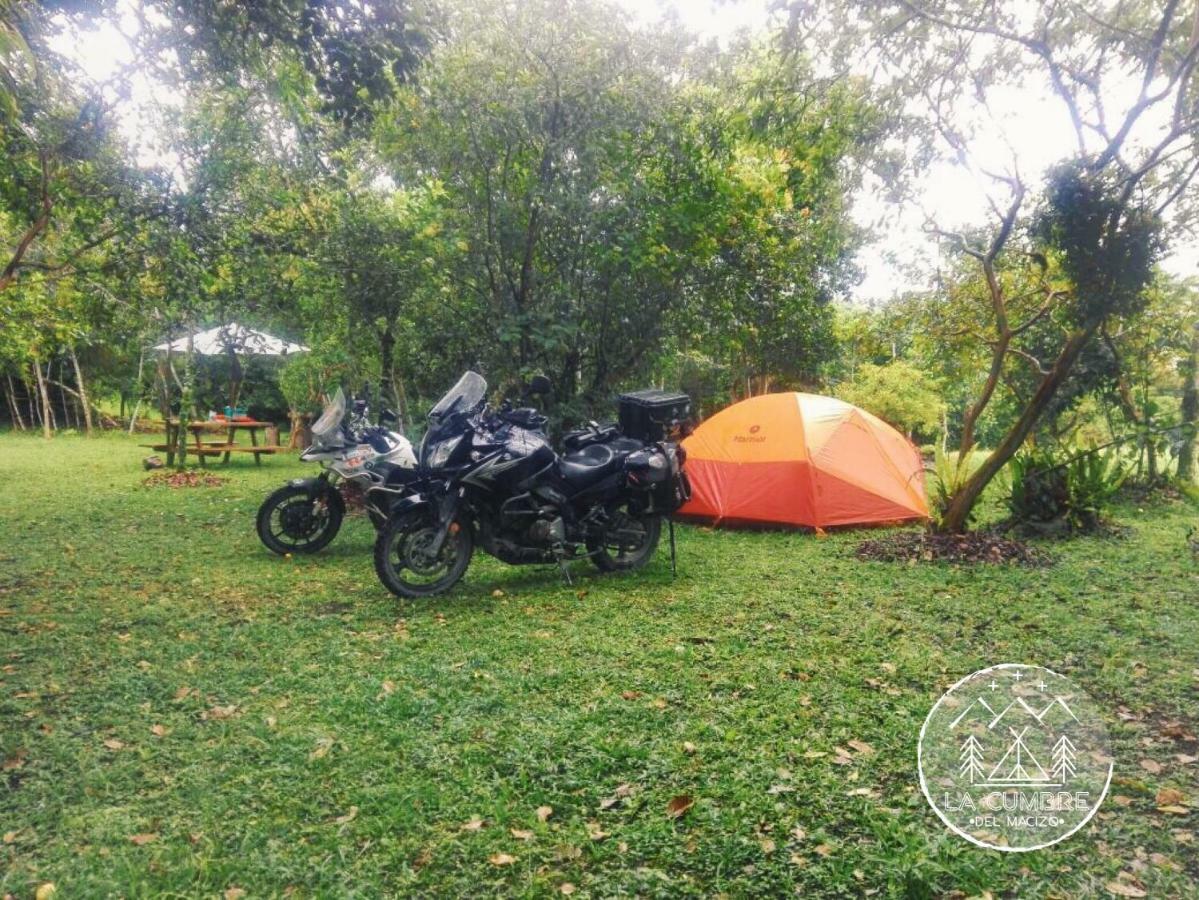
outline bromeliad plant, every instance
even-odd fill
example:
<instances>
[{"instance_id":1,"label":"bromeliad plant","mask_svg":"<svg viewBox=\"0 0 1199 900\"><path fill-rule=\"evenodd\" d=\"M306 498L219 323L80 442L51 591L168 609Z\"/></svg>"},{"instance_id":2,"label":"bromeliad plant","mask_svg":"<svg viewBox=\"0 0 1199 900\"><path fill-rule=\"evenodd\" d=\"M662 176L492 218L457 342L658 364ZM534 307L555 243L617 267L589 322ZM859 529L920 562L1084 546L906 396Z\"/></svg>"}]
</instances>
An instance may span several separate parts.
<instances>
[{"instance_id":1,"label":"bromeliad plant","mask_svg":"<svg viewBox=\"0 0 1199 900\"><path fill-rule=\"evenodd\" d=\"M1032 447L1016 455L1010 463L1011 483L1007 502L1011 523L1040 530L1048 528L1085 532L1094 531L1100 525L1103 513L1127 478L1128 470L1114 449L1092 449L1063 458L1049 449Z\"/></svg>"}]
</instances>

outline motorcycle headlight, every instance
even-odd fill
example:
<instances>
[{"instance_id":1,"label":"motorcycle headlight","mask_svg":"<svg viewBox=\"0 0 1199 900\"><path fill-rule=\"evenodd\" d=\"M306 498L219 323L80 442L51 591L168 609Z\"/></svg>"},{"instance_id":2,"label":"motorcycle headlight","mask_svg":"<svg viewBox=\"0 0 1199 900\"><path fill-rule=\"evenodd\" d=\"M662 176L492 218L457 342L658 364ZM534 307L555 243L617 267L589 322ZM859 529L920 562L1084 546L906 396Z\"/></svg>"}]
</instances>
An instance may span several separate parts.
<instances>
[{"instance_id":1,"label":"motorcycle headlight","mask_svg":"<svg viewBox=\"0 0 1199 900\"><path fill-rule=\"evenodd\" d=\"M438 468L444 466L449 460L454 451L460 443L462 439L460 435L438 443L433 446L429 452L426 464L431 468Z\"/></svg>"}]
</instances>

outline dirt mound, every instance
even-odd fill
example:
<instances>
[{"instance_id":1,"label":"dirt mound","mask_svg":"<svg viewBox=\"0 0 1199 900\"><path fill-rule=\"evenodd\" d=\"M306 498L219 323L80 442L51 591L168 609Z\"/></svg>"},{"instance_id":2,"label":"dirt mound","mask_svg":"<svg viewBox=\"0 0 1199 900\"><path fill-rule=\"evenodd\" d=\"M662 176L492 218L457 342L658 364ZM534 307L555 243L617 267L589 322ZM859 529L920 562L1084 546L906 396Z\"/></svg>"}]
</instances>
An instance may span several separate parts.
<instances>
[{"instance_id":1,"label":"dirt mound","mask_svg":"<svg viewBox=\"0 0 1199 900\"><path fill-rule=\"evenodd\" d=\"M1044 566L1052 564L1052 559L1041 551L1019 541L1011 540L989 532L975 532L953 535L924 532L901 532L882 538L864 541L857 547L856 556L861 560L909 563L924 562L975 563L1014 563L1026 566Z\"/></svg>"}]
</instances>

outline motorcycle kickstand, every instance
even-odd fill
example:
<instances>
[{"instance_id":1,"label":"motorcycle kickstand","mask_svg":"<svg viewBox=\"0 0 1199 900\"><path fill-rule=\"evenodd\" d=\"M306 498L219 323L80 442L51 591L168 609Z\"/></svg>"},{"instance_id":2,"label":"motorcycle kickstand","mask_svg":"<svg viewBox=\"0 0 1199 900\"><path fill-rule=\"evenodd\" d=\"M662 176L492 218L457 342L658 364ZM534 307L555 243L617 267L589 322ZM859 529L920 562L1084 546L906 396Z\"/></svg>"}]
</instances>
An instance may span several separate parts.
<instances>
[{"instance_id":1,"label":"motorcycle kickstand","mask_svg":"<svg viewBox=\"0 0 1199 900\"><path fill-rule=\"evenodd\" d=\"M677 577L677 557L675 533L674 522L672 517L667 517L671 563L672 578Z\"/></svg>"},{"instance_id":2,"label":"motorcycle kickstand","mask_svg":"<svg viewBox=\"0 0 1199 900\"><path fill-rule=\"evenodd\" d=\"M560 547L555 554L556 559L561 573L568 586L573 588L573 582L570 575L565 554Z\"/></svg>"}]
</instances>

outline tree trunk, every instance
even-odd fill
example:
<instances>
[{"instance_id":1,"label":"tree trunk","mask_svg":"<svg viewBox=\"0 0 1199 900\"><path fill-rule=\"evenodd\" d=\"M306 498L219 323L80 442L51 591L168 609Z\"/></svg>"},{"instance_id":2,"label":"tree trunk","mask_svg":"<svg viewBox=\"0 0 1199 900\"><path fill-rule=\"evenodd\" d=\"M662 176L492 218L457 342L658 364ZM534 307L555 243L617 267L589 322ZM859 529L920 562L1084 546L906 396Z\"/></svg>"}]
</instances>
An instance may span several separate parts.
<instances>
[{"instance_id":1,"label":"tree trunk","mask_svg":"<svg viewBox=\"0 0 1199 900\"><path fill-rule=\"evenodd\" d=\"M6 385L7 389L6 396L11 412L12 420L14 427L20 431L25 431L25 425L20 413L19 406L11 376L6 374Z\"/></svg>"},{"instance_id":2,"label":"tree trunk","mask_svg":"<svg viewBox=\"0 0 1199 900\"><path fill-rule=\"evenodd\" d=\"M131 436L134 432L142 400L142 382L144 362L144 348L139 351L139 361L135 385L135 398L134 407L129 420L128 432Z\"/></svg>"},{"instance_id":3,"label":"tree trunk","mask_svg":"<svg viewBox=\"0 0 1199 900\"><path fill-rule=\"evenodd\" d=\"M1037 423L1062 383L1069 374L1082 350L1095 332L1097 323L1074 333L1067 341L1050 371L1042 380L1031 400L1000 443L977 470L962 484L950 499L945 512L937 527L940 532L959 533L965 531L974 506L991 480L1018 451Z\"/></svg>"},{"instance_id":4,"label":"tree trunk","mask_svg":"<svg viewBox=\"0 0 1199 900\"><path fill-rule=\"evenodd\" d=\"M89 398L87 393L83 376L74 347L70 348L70 356L74 369L79 396L79 401L83 411L85 426L85 434L90 437L93 433L93 423Z\"/></svg>"},{"instance_id":5,"label":"tree trunk","mask_svg":"<svg viewBox=\"0 0 1199 900\"><path fill-rule=\"evenodd\" d=\"M1183 377L1181 409L1181 420L1183 441L1179 451L1177 474L1179 480L1187 484L1194 480L1195 471L1196 429L1199 424L1199 322L1192 327L1192 335L1189 352L1181 367Z\"/></svg>"},{"instance_id":6,"label":"tree trunk","mask_svg":"<svg viewBox=\"0 0 1199 900\"><path fill-rule=\"evenodd\" d=\"M50 439L53 435L53 414L50 404L48 389L36 358L33 363L36 381L41 402L43 434L46 439Z\"/></svg>"},{"instance_id":7,"label":"tree trunk","mask_svg":"<svg viewBox=\"0 0 1199 900\"><path fill-rule=\"evenodd\" d=\"M186 463L189 431L187 426L191 418L191 409L193 402L194 362L194 329L189 323L187 350L184 369L184 376L182 381L178 425L176 433L176 470L183 470ZM199 461L203 462L203 456Z\"/></svg>"},{"instance_id":8,"label":"tree trunk","mask_svg":"<svg viewBox=\"0 0 1199 900\"><path fill-rule=\"evenodd\" d=\"M31 430L41 423L40 405L36 400L36 393L33 387L23 375L22 380Z\"/></svg>"},{"instance_id":9,"label":"tree trunk","mask_svg":"<svg viewBox=\"0 0 1199 900\"><path fill-rule=\"evenodd\" d=\"M391 323L389 322L387 327L379 332L381 372L380 381L380 403L396 403L396 394L394 382L394 354L395 340Z\"/></svg>"}]
</instances>

